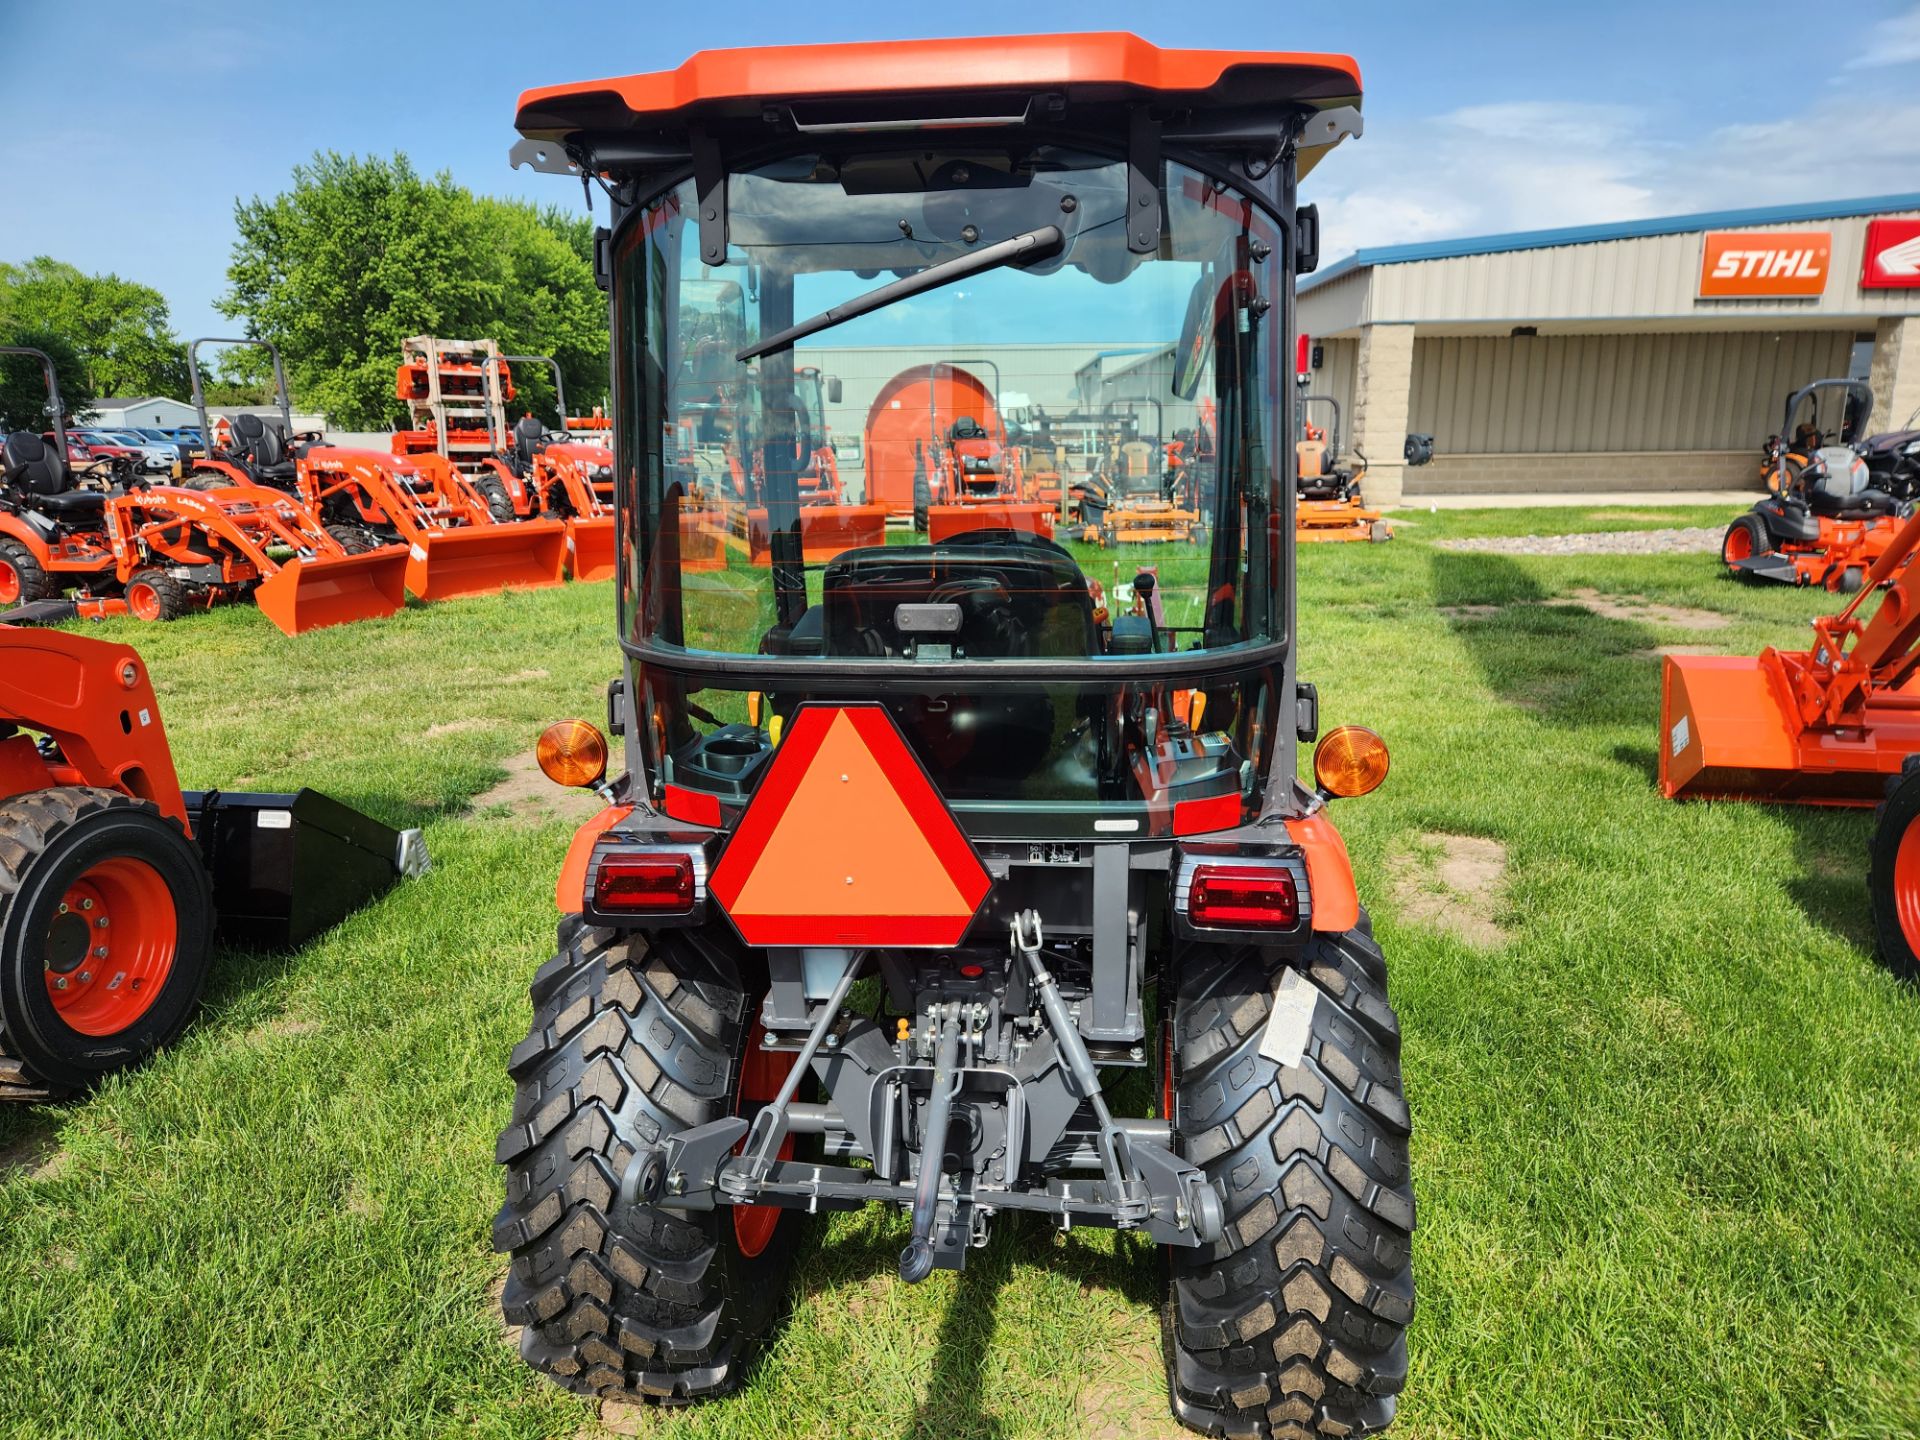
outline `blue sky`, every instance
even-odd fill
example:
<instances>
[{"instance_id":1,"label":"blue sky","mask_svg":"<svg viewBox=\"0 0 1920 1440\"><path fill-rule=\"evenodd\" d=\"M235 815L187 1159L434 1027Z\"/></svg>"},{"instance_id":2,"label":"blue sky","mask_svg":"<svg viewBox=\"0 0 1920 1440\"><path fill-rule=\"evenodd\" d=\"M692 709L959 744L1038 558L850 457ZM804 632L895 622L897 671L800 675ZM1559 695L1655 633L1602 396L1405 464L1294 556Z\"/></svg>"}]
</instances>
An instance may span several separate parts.
<instances>
[{"instance_id":1,"label":"blue sky","mask_svg":"<svg viewBox=\"0 0 1920 1440\"><path fill-rule=\"evenodd\" d=\"M84 7L1 0L9 56L37 58L10 68L0 155L13 200L0 233L0 260L46 254L158 286L184 335L227 329L214 310L233 237L234 198L282 189L292 166L318 149L383 153L404 149L423 171L447 170L474 190L578 204L578 187L505 166L516 96L528 86L669 67L703 47L1053 30L1130 29L1161 45L1339 50L1357 56L1366 82L1367 136L1340 151L1310 180L1335 258L1356 246L1678 212L1920 190L1920 3L1880 0L1818 10L1787 3L1433 4L1071 3L1042 6L987 0L921 17L907 7L733 0L717 5L575 3L368 4L358 0L239 6L99 0Z\"/></svg>"}]
</instances>

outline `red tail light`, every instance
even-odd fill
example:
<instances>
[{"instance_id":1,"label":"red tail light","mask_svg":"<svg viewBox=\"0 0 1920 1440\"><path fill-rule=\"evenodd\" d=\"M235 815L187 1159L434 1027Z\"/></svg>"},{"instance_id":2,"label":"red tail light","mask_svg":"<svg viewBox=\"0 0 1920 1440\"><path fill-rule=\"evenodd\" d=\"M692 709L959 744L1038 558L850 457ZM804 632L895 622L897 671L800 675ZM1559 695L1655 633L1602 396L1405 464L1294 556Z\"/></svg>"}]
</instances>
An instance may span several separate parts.
<instances>
[{"instance_id":1,"label":"red tail light","mask_svg":"<svg viewBox=\"0 0 1920 1440\"><path fill-rule=\"evenodd\" d=\"M601 858L594 880L593 909L605 913L676 913L691 910L695 897L695 879L692 858L686 855L623 855L615 853Z\"/></svg>"},{"instance_id":2,"label":"red tail light","mask_svg":"<svg viewBox=\"0 0 1920 1440\"><path fill-rule=\"evenodd\" d=\"M1243 929L1292 929L1300 920L1299 900L1292 873L1288 869L1221 865L1201 865L1194 871L1188 894L1188 912L1191 923L1197 926Z\"/></svg>"},{"instance_id":3,"label":"red tail light","mask_svg":"<svg viewBox=\"0 0 1920 1440\"><path fill-rule=\"evenodd\" d=\"M1296 362L1296 374L1303 377L1309 375L1311 355L1311 336L1305 333L1297 335Z\"/></svg>"}]
</instances>

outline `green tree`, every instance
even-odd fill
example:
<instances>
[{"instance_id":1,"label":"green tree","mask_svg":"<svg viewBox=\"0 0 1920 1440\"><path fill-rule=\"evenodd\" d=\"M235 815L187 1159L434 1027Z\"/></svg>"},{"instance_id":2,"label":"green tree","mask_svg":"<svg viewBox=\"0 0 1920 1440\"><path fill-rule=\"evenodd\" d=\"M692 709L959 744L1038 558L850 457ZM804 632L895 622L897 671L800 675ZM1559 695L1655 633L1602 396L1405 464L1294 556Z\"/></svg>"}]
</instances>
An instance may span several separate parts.
<instances>
[{"instance_id":1,"label":"green tree","mask_svg":"<svg viewBox=\"0 0 1920 1440\"><path fill-rule=\"evenodd\" d=\"M44 352L53 360L67 422L86 414L96 397L79 355L64 336L41 326L0 324L0 345L31 347ZM44 431L50 427L44 372L37 357L0 355L0 434L17 430Z\"/></svg>"},{"instance_id":2,"label":"green tree","mask_svg":"<svg viewBox=\"0 0 1920 1440\"><path fill-rule=\"evenodd\" d=\"M294 169L292 188L270 200L258 198L236 204L237 238L220 309L280 348L300 404L323 411L340 428L373 429L399 423L407 413L393 386L403 341L415 335L496 339L507 353L552 354L561 361L573 404L597 402L605 389L606 322L604 306L591 276L591 224L515 201L477 197L444 174L426 179L399 153L388 159L324 153ZM546 378L521 369L522 409L550 394Z\"/></svg>"},{"instance_id":3,"label":"green tree","mask_svg":"<svg viewBox=\"0 0 1920 1440\"><path fill-rule=\"evenodd\" d=\"M185 395L188 387L182 344L171 328L167 302L157 290L112 274L89 275L66 263L42 255L19 265L0 263L0 331L32 328L64 337L83 369L89 395Z\"/></svg>"}]
</instances>

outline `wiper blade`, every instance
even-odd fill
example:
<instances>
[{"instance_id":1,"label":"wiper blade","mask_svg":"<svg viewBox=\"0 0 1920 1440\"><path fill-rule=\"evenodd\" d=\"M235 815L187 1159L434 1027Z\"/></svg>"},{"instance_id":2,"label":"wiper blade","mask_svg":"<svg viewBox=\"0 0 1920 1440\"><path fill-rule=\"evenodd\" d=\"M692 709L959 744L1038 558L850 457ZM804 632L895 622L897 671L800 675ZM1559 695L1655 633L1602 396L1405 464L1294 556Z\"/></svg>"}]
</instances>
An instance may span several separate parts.
<instances>
[{"instance_id":1,"label":"wiper blade","mask_svg":"<svg viewBox=\"0 0 1920 1440\"><path fill-rule=\"evenodd\" d=\"M736 353L736 360L742 362L790 349L798 340L909 298L1005 265L1026 265L1059 253L1065 242L1061 229L1050 224L942 262L875 289L760 340Z\"/></svg>"}]
</instances>

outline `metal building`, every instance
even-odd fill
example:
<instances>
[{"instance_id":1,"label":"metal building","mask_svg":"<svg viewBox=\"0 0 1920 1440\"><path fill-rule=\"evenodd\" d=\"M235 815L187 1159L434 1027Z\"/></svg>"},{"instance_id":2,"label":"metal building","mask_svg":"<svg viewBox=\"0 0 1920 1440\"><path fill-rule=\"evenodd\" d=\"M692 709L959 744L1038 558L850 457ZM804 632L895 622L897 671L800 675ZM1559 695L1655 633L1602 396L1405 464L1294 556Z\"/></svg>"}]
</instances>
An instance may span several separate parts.
<instances>
[{"instance_id":1,"label":"metal building","mask_svg":"<svg viewBox=\"0 0 1920 1440\"><path fill-rule=\"evenodd\" d=\"M1353 439L1370 459L1366 495L1375 504L1436 493L1673 490L1757 485L1759 447L1780 425L1785 395L1810 379L1851 374L1870 379L1875 395L1874 430L1896 428L1920 407L1920 193L1812 205L1772 207L1362 250L1300 282L1299 325L1316 342L1309 388L1340 401ZM1435 436L1435 462L1415 471L1400 464L1408 431Z\"/></svg>"}]
</instances>

